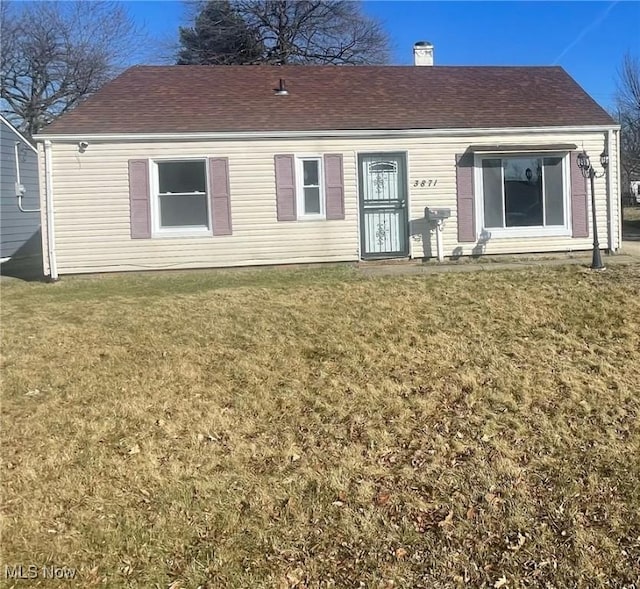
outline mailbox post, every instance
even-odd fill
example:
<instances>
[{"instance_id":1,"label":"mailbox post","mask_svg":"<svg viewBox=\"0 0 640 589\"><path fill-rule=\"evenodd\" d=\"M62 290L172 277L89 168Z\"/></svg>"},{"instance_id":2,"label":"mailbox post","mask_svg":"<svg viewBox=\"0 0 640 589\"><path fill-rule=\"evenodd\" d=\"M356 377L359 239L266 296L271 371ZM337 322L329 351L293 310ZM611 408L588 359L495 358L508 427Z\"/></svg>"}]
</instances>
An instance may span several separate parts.
<instances>
[{"instance_id":1,"label":"mailbox post","mask_svg":"<svg viewBox=\"0 0 640 589\"><path fill-rule=\"evenodd\" d=\"M444 261L443 245L442 238L442 232L445 220L451 217L451 208L432 208L428 207L426 210L426 214L429 224L435 223L437 253L438 261L440 262Z\"/></svg>"}]
</instances>

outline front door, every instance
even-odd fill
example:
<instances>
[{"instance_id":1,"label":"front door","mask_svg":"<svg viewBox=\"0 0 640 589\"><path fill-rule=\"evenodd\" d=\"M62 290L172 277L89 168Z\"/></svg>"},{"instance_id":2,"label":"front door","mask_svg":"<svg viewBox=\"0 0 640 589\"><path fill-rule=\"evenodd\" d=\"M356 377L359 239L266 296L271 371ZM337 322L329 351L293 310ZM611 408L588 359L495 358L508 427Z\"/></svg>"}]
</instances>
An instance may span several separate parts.
<instances>
[{"instance_id":1,"label":"front door","mask_svg":"<svg viewBox=\"0 0 640 589\"><path fill-rule=\"evenodd\" d=\"M392 153L379 153L359 155L360 216L361 224L361 258L376 258L403 257L408 255L406 158L404 154Z\"/></svg>"}]
</instances>

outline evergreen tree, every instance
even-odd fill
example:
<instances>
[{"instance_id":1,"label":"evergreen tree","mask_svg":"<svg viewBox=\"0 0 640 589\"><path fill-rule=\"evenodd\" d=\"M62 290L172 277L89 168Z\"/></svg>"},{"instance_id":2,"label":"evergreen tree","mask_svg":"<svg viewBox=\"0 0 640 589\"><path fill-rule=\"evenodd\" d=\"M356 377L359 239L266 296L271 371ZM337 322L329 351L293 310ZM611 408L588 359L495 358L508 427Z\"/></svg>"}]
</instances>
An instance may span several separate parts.
<instances>
[{"instance_id":1,"label":"evergreen tree","mask_svg":"<svg viewBox=\"0 0 640 589\"><path fill-rule=\"evenodd\" d=\"M251 29L227 0L208 1L195 20L195 24L193 28L180 27L180 41L181 47L178 57L177 65L212 64L218 65L247 64L258 63L264 52L264 48L255 31Z\"/></svg>"}]
</instances>

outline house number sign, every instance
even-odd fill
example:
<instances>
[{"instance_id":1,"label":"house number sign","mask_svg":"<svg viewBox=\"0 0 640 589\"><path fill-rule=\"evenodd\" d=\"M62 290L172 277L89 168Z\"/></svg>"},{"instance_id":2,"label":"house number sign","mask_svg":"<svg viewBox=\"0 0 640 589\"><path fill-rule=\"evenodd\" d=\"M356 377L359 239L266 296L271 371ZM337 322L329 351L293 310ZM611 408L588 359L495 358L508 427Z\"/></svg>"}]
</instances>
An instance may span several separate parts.
<instances>
[{"instance_id":1,"label":"house number sign","mask_svg":"<svg viewBox=\"0 0 640 589\"><path fill-rule=\"evenodd\" d=\"M435 187L437 183L437 179L417 179L412 183L413 187L418 187L422 188L427 187Z\"/></svg>"}]
</instances>

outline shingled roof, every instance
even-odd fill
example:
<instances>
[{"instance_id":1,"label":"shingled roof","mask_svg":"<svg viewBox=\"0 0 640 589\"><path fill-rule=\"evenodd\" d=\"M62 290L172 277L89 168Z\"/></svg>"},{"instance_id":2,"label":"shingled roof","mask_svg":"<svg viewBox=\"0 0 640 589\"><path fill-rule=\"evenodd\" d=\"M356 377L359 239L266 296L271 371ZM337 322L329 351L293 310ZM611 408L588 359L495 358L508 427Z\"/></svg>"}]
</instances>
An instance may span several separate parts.
<instances>
[{"instance_id":1,"label":"shingled roof","mask_svg":"<svg viewBox=\"0 0 640 589\"><path fill-rule=\"evenodd\" d=\"M166 133L264 131L307 131L530 127L602 125L616 124L608 114L560 67L276 66L136 66L126 71L80 105L45 128L42 134ZM289 94L281 97L274 92L283 78Z\"/></svg>"}]
</instances>

